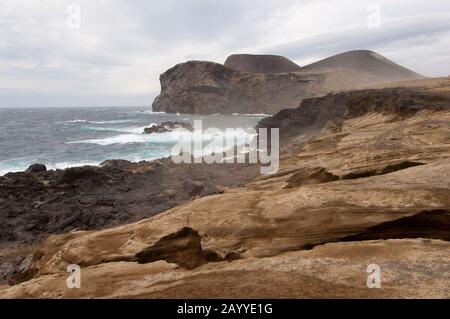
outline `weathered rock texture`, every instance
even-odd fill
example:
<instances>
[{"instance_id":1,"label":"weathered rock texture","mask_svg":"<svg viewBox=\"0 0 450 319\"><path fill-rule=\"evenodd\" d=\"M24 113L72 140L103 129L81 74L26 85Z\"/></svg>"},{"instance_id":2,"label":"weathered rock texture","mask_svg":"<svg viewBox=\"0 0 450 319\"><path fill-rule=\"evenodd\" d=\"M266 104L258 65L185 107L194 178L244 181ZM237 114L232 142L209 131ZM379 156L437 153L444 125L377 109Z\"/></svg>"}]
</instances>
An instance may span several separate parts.
<instances>
[{"instance_id":1,"label":"weathered rock texture","mask_svg":"<svg viewBox=\"0 0 450 319\"><path fill-rule=\"evenodd\" d=\"M164 213L137 223L100 231L76 232L61 236L52 236L36 251L32 271L34 279L0 292L0 297L292 297L300 298L309 297L450 297L450 227L450 101L448 95L400 89L351 92L304 101L298 109L283 112L259 124L268 127L279 125L285 141L282 147L281 169L277 174L263 176L241 187L227 190L223 193L198 199L173 208ZM85 287L76 291L65 288L65 269L68 264L80 264L83 268ZM174 258L170 252L179 239L183 243L181 251L187 251L201 259L202 251L207 263L199 262L186 269L182 259ZM367 265L377 263L382 269L382 289L367 289ZM151 263L136 264L137 253L151 251ZM166 255L157 249L169 247ZM200 248L196 232L201 238Z\"/></svg>"},{"instance_id":2,"label":"weathered rock texture","mask_svg":"<svg viewBox=\"0 0 450 319\"><path fill-rule=\"evenodd\" d=\"M177 65L161 75L161 94L155 99L152 110L173 113L211 114L220 113L226 114L235 113L263 113L272 114L284 109L297 107L300 100L324 95L330 92L352 90L380 83L423 78L420 75L404 68L371 51L352 51L316 63L297 70L282 57L238 55L229 57L225 66L217 63L200 61L191 61ZM285 65L290 65L292 69L283 73L277 72L290 69Z\"/></svg>"},{"instance_id":3,"label":"weathered rock texture","mask_svg":"<svg viewBox=\"0 0 450 319\"><path fill-rule=\"evenodd\" d=\"M194 270L185 270L164 261L160 261L148 264L138 264L134 262L122 262L106 263L82 269L81 289L67 289L66 283L67 275L62 272L52 275L42 276L24 284L18 285L0 292L1 298L89 298L95 297L111 298L262 298L415 298L448 298L450 293L448 284L450 280L448 252L450 244L444 241L419 239L415 240L404 239L398 240L332 243L317 247L312 250L289 252L272 257L243 259L230 262L209 263ZM366 283L368 274L366 270L369 265L374 263L380 266L382 273L381 289L368 289Z\"/></svg>"}]
</instances>

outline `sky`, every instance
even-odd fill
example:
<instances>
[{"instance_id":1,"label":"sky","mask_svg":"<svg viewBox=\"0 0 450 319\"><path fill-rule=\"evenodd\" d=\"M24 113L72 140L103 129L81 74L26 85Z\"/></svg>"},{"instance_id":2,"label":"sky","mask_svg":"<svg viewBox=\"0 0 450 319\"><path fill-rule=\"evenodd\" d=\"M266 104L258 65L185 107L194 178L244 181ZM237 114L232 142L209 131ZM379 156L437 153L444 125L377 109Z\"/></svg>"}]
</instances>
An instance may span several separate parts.
<instances>
[{"instance_id":1,"label":"sky","mask_svg":"<svg viewBox=\"0 0 450 319\"><path fill-rule=\"evenodd\" d=\"M226 0L164 0L0 0L0 107L71 107L94 106L150 106L160 91L159 75L172 66L187 60L205 60L223 63L230 54L240 53L284 55L300 65L305 65L337 53L359 49L373 50L398 63L426 76L450 76L450 0L370 0Z\"/></svg>"}]
</instances>

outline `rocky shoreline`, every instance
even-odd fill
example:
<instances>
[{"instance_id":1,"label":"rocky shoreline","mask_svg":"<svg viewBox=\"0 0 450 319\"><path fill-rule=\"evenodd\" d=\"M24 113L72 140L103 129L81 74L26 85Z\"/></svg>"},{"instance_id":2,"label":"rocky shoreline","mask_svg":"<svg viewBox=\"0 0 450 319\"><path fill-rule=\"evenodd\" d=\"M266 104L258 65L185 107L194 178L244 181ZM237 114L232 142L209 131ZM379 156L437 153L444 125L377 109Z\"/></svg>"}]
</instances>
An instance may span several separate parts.
<instances>
[{"instance_id":1,"label":"rocky shoreline","mask_svg":"<svg viewBox=\"0 0 450 319\"><path fill-rule=\"evenodd\" d=\"M29 269L29 255L35 246L51 235L68 233L75 231L98 230L138 221L155 215L183 203L200 197L222 193L226 188L238 186L255 178L259 173L259 166L252 164L211 165L203 164L174 164L170 158L148 162L133 163L122 160L106 161L97 167L89 166L46 171L44 165L32 165L26 172L10 173L0 178L0 222L3 226L0 230L0 278L0 283L23 281L19 269Z\"/></svg>"},{"instance_id":2,"label":"rocky shoreline","mask_svg":"<svg viewBox=\"0 0 450 319\"><path fill-rule=\"evenodd\" d=\"M8 282L14 286L0 291L0 298L32 297L100 298L211 297L267 297L280 298L323 297L398 298L450 296L448 271L450 244L450 80L442 86L373 89L333 94L305 100L295 109L285 110L260 122L258 127L279 128L281 137L280 170L274 175L260 176L257 165L222 165L174 164L168 159L153 162L131 163L123 161L108 161L97 167L72 168L61 171L44 171L38 165L28 172L9 174L0 178L0 209L3 226L0 238L8 254L2 266ZM85 286L78 291L64 287L68 263L82 266ZM368 290L366 286L366 266L373 263L381 265L384 278L382 290ZM14 245L35 245L28 255L14 255Z\"/></svg>"},{"instance_id":3,"label":"rocky shoreline","mask_svg":"<svg viewBox=\"0 0 450 319\"><path fill-rule=\"evenodd\" d=\"M26 172L8 174L0 178L0 222L5 226L0 229L0 247L5 247L23 244L34 244L52 234L59 234L77 230L101 229L135 221L152 216L182 203L200 197L220 193L226 188L240 185L255 178L259 172L257 165L239 165L175 164L168 158L149 162L133 163L121 160L107 161L97 167L91 166L68 168L64 170L33 170L34 166Z\"/></svg>"}]
</instances>

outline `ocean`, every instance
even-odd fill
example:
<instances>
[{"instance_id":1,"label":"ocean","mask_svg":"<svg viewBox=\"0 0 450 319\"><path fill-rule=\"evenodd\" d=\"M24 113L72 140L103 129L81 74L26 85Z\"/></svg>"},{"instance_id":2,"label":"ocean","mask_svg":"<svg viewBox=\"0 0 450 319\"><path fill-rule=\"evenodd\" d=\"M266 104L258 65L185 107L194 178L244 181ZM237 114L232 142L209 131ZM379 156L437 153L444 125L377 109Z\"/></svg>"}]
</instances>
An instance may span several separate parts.
<instances>
[{"instance_id":1,"label":"ocean","mask_svg":"<svg viewBox=\"0 0 450 319\"><path fill-rule=\"evenodd\" d=\"M0 109L0 176L10 172L16 172L25 170L32 164L36 163L45 164L48 169L63 169L69 167L89 165L97 165L106 160L115 159L121 159L136 162L144 160L153 160L169 156L171 148L182 138L176 134L168 133L142 135L144 128L167 121L179 121L193 124L194 120L203 120L203 129L213 127L224 130L228 128L241 128L247 131L254 126L267 115L210 115L206 116L178 114L155 113L146 108L140 107L97 107L95 108L42 108Z\"/></svg>"}]
</instances>

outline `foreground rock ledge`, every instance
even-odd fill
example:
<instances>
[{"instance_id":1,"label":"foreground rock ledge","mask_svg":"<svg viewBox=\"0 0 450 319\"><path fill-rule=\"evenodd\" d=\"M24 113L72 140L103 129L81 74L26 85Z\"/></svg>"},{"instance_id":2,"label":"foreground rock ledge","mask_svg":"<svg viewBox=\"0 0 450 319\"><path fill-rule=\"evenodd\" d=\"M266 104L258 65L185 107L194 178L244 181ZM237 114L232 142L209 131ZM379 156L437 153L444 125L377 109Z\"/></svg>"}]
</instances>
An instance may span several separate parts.
<instances>
[{"instance_id":1,"label":"foreground rock ledge","mask_svg":"<svg viewBox=\"0 0 450 319\"><path fill-rule=\"evenodd\" d=\"M230 262L211 263L191 271L183 270L175 265L160 261L144 265L127 262L106 263L96 266L88 267L82 270L82 288L69 290L66 286L66 273L43 276L26 283L1 291L0 298L87 298L91 297L106 298L259 298L263 296L270 298L448 298L450 294L450 262L447 254L450 249L450 243L438 240L415 239L396 240L338 243L325 244L308 251L291 252L268 258L252 258ZM381 269L381 289L368 289L366 283L368 274L366 270L368 265L376 263Z\"/></svg>"}]
</instances>

